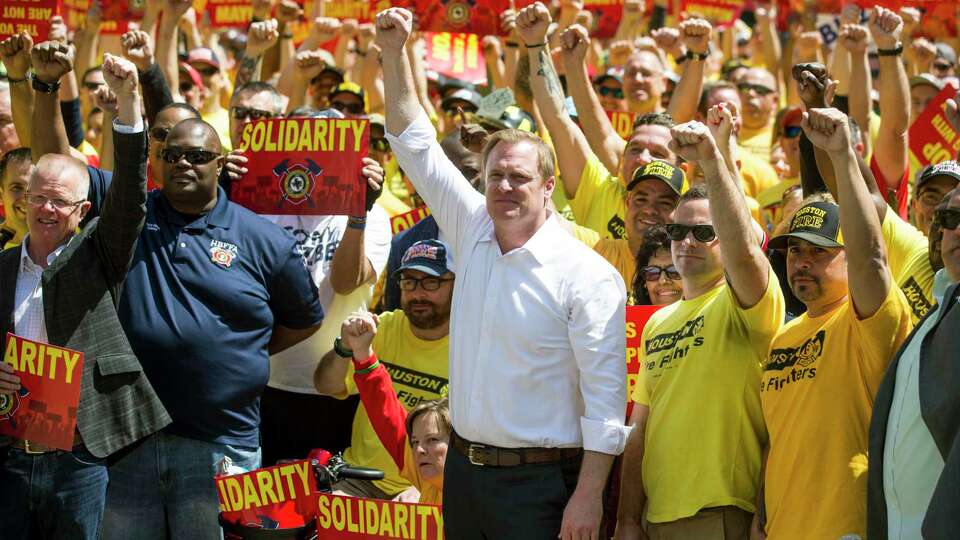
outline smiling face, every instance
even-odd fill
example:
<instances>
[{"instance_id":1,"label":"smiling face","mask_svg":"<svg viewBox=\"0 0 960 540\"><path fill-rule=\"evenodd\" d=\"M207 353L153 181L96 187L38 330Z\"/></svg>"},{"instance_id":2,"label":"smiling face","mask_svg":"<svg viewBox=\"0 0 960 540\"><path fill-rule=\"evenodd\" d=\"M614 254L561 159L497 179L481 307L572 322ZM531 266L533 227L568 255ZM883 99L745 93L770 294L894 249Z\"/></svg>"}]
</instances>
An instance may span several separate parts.
<instances>
[{"instance_id":1,"label":"smiling face","mask_svg":"<svg viewBox=\"0 0 960 540\"><path fill-rule=\"evenodd\" d=\"M544 216L547 201L552 194L555 183L554 177L544 178L539 169L538 150L534 143L524 140L517 142L501 141L490 150L485 163L486 199L487 210L494 222L520 224L532 223Z\"/></svg>"},{"instance_id":2,"label":"smiling face","mask_svg":"<svg viewBox=\"0 0 960 540\"><path fill-rule=\"evenodd\" d=\"M658 57L650 51L638 51L631 56L624 68L623 83L623 91L630 111L637 113L655 112L661 101L661 96L666 88L663 73L663 68Z\"/></svg>"},{"instance_id":3,"label":"smiling face","mask_svg":"<svg viewBox=\"0 0 960 540\"><path fill-rule=\"evenodd\" d=\"M917 196L913 201L914 218L917 226L924 234L928 234L933 216L935 210L948 192L957 187L958 183L956 179L950 176L943 175L935 177L929 180L922 185L919 190Z\"/></svg>"},{"instance_id":4,"label":"smiling face","mask_svg":"<svg viewBox=\"0 0 960 540\"><path fill-rule=\"evenodd\" d=\"M12 150L21 146L13 121L10 96L9 90L0 89L0 156L1 156Z\"/></svg>"},{"instance_id":5,"label":"smiling face","mask_svg":"<svg viewBox=\"0 0 960 540\"><path fill-rule=\"evenodd\" d=\"M652 305L668 305L680 299L682 295L682 285L681 280L677 280L671 279L666 271L661 270L659 279L655 281L645 281L645 286L647 293ZM669 250L663 249L659 249L649 260L647 266L657 266L663 269L673 265L672 255Z\"/></svg>"},{"instance_id":6,"label":"smiling face","mask_svg":"<svg viewBox=\"0 0 960 540\"><path fill-rule=\"evenodd\" d=\"M51 250L65 242L75 231L91 206L90 202L86 200L85 190L80 189L80 182L89 182L89 178L85 165L74 158L51 154L47 154L40 159L30 177L28 184L29 196L44 197L44 205L29 203L26 209L26 221L31 240Z\"/></svg>"},{"instance_id":7,"label":"smiling face","mask_svg":"<svg viewBox=\"0 0 960 540\"><path fill-rule=\"evenodd\" d=\"M696 240L691 231L680 241L671 241L671 250L674 264L683 278L703 282L711 281L719 278L723 272L720 256L720 249L719 240L715 239L706 243ZM687 200L680 204L674 212L673 223L688 225L706 224L712 226L708 200L704 199Z\"/></svg>"},{"instance_id":8,"label":"smiling face","mask_svg":"<svg viewBox=\"0 0 960 540\"><path fill-rule=\"evenodd\" d=\"M669 149L668 145L671 139L670 129L665 126L657 125L642 125L635 130L628 141L621 159L619 173L625 184L631 179L635 170L655 160L662 160L676 165L676 155Z\"/></svg>"},{"instance_id":9,"label":"smiling face","mask_svg":"<svg viewBox=\"0 0 960 540\"><path fill-rule=\"evenodd\" d=\"M436 412L424 412L414 419L409 440L420 476L424 480L429 481L442 480L448 447L449 435L441 428Z\"/></svg>"},{"instance_id":10,"label":"smiling face","mask_svg":"<svg viewBox=\"0 0 960 540\"><path fill-rule=\"evenodd\" d=\"M676 205L679 196L667 185L662 181L652 178L639 182L628 195L626 209L626 218L628 230L628 236L632 238L642 238L644 233L653 226L667 222Z\"/></svg>"},{"instance_id":11,"label":"smiling face","mask_svg":"<svg viewBox=\"0 0 960 540\"><path fill-rule=\"evenodd\" d=\"M25 197L33 167L28 153L24 159L9 160L6 166L3 177L0 181L0 196L2 200L5 217L4 226L10 228L21 238L27 231L27 210L28 206Z\"/></svg>"}]
</instances>

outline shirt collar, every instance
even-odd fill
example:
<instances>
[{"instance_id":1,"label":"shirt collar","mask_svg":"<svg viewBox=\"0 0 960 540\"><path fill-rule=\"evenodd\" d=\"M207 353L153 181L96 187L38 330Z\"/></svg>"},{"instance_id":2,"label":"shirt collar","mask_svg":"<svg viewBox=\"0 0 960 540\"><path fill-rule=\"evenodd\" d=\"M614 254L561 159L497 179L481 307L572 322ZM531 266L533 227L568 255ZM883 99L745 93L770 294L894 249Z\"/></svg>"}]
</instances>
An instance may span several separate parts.
<instances>
[{"instance_id":1,"label":"shirt collar","mask_svg":"<svg viewBox=\"0 0 960 540\"><path fill-rule=\"evenodd\" d=\"M24 238L21 247L20 266L22 270L25 266L28 268L32 266L40 268L38 264L37 266L30 257L28 252L29 238L29 232ZM75 235L71 235L66 242L63 243L53 250L47 257L47 266L50 266L53 262L70 243Z\"/></svg>"},{"instance_id":2,"label":"shirt collar","mask_svg":"<svg viewBox=\"0 0 960 540\"><path fill-rule=\"evenodd\" d=\"M158 194L162 211L165 217L186 228L197 229L201 229L208 226L229 229L230 217L230 213L229 202L225 192L219 185L217 188L217 201L214 207L210 211L203 215L199 216L191 222L187 222L184 215L174 209L162 194L162 192Z\"/></svg>"},{"instance_id":3,"label":"shirt collar","mask_svg":"<svg viewBox=\"0 0 960 540\"><path fill-rule=\"evenodd\" d=\"M553 251L557 245L556 240L558 234L570 234L555 220L563 218L558 215L548 210L548 215L546 220L528 241L520 247L510 252L523 251L530 253L540 264L545 264ZM495 228L491 228L489 235L483 240L497 242Z\"/></svg>"}]
</instances>

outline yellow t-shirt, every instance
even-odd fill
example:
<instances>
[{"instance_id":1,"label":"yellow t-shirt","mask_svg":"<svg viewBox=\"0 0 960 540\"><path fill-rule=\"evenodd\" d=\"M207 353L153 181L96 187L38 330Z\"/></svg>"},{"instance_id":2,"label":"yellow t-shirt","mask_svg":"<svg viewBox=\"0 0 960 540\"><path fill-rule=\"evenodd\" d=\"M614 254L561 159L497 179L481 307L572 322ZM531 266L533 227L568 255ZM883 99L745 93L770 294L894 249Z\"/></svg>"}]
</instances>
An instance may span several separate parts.
<instances>
[{"instance_id":1,"label":"yellow t-shirt","mask_svg":"<svg viewBox=\"0 0 960 540\"><path fill-rule=\"evenodd\" d=\"M930 264L928 256L928 240L920 231L902 219L891 208L887 207L882 229L882 234L887 250L888 265L895 281L905 296L911 308L914 323L918 322L936 303L933 294L933 287L935 272Z\"/></svg>"},{"instance_id":2,"label":"yellow t-shirt","mask_svg":"<svg viewBox=\"0 0 960 540\"><path fill-rule=\"evenodd\" d=\"M625 204L626 190L615 175L610 174L597 157L591 153L583 169L578 188L574 198L567 199L577 223L598 232L603 238L616 239L626 237L625 213Z\"/></svg>"},{"instance_id":3,"label":"yellow t-shirt","mask_svg":"<svg viewBox=\"0 0 960 540\"><path fill-rule=\"evenodd\" d=\"M408 438L404 447L404 467L400 474L405 479L420 492L420 496L419 503L426 504L442 505L443 483L442 474L439 480L439 484L434 484L423 480L420 476L419 471L416 465L416 461Z\"/></svg>"},{"instance_id":4,"label":"yellow t-shirt","mask_svg":"<svg viewBox=\"0 0 960 540\"><path fill-rule=\"evenodd\" d=\"M792 178L788 178L762 191L756 198L760 208L760 223L764 228L768 235L772 233L776 226L783 220L782 209L783 195L787 189L800 183L800 178L799 176Z\"/></svg>"},{"instance_id":5,"label":"yellow t-shirt","mask_svg":"<svg viewBox=\"0 0 960 540\"><path fill-rule=\"evenodd\" d=\"M216 131L220 139L224 152L228 152L232 149L231 138L230 140L229 115L227 109L219 108L216 112L212 113L201 114L202 119L213 127Z\"/></svg>"},{"instance_id":6,"label":"yellow t-shirt","mask_svg":"<svg viewBox=\"0 0 960 540\"><path fill-rule=\"evenodd\" d=\"M778 176L774 168L770 165L768 161L763 161L751 153L746 151L738 153L739 167L745 193L748 196L756 199L760 193L774 185L778 182Z\"/></svg>"},{"instance_id":7,"label":"yellow t-shirt","mask_svg":"<svg viewBox=\"0 0 960 540\"><path fill-rule=\"evenodd\" d=\"M739 136L739 146L745 151L750 153L766 163L770 161L774 123L772 122L762 128L758 129L750 129L745 126L742 127Z\"/></svg>"},{"instance_id":8,"label":"yellow t-shirt","mask_svg":"<svg viewBox=\"0 0 960 540\"><path fill-rule=\"evenodd\" d=\"M575 238L598 253L620 273L622 278L629 288L634 276L636 264L636 256L630 251L629 242L625 239L611 239L601 238L599 233L593 230L574 223L572 233Z\"/></svg>"},{"instance_id":9,"label":"yellow t-shirt","mask_svg":"<svg viewBox=\"0 0 960 540\"><path fill-rule=\"evenodd\" d=\"M380 314L377 334L372 345L378 357L391 376L399 400L408 412L422 401L439 399L445 395L448 382L448 337L434 341L421 340L412 334L409 321L401 310ZM344 458L348 463L380 469L385 472L385 479L374 482L380 489L390 494L397 494L411 485L404 479L390 455L382 445L362 405L357 409L352 426L351 445L344 453ZM358 393L353 377L352 366L348 371L345 381L349 395Z\"/></svg>"},{"instance_id":10,"label":"yellow t-shirt","mask_svg":"<svg viewBox=\"0 0 960 540\"><path fill-rule=\"evenodd\" d=\"M849 300L823 316L811 318L804 314L788 323L774 338L761 383L761 398L770 444L765 476L766 533L772 539L836 539L848 533L866 537L867 459L869 425L874 398L889 363L911 329L910 308L902 293L893 285L878 311L868 319L859 320Z\"/></svg>"},{"instance_id":11,"label":"yellow t-shirt","mask_svg":"<svg viewBox=\"0 0 960 540\"><path fill-rule=\"evenodd\" d=\"M753 513L760 479L761 455L767 436L763 421L759 389L762 363L768 353L770 341L783 324L784 302L777 277L769 270L767 291L757 304L749 309L742 309L728 285L724 284L692 300L682 300L661 309L653 315L643 330L640 355L641 370L632 398L636 403L649 406L643 464L643 483L648 500L646 518L653 523L670 522L694 515L703 508L732 505Z\"/></svg>"}]
</instances>

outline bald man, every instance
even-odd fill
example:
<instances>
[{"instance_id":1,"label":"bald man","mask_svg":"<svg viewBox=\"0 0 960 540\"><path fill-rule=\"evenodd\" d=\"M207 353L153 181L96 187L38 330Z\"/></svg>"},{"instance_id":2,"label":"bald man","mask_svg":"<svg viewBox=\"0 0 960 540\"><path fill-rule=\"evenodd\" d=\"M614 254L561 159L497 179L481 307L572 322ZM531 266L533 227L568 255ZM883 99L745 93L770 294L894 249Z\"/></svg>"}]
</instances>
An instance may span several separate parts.
<instances>
[{"instance_id":1,"label":"bald man","mask_svg":"<svg viewBox=\"0 0 960 540\"><path fill-rule=\"evenodd\" d=\"M0 253L0 337L12 333L29 340L83 351L79 407L71 451L62 451L31 441L0 437L0 520L3 538L24 539L33 537L91 539L98 538L107 489L107 457L167 425L171 420L148 382L122 328L115 302L128 269L146 213L145 135L138 100L136 67L124 60L106 54L103 68L105 79L118 100L118 114L114 127L116 170L100 218L77 230L92 204L87 200L89 181L85 164L69 156L46 154L39 159L27 182L26 235L21 245ZM0 398L23 395L20 380L9 364L0 362Z\"/></svg>"},{"instance_id":2,"label":"bald man","mask_svg":"<svg viewBox=\"0 0 960 540\"><path fill-rule=\"evenodd\" d=\"M317 290L291 233L230 201L217 180L226 160L217 131L201 119L189 118L174 125L166 135L152 168L162 187L150 193L146 201L147 217L120 300L119 313L126 333L146 375L173 419L171 425L110 465L110 484L102 533L104 538L220 538L218 499L213 478L219 461L228 456L235 465L249 470L260 467L260 399L269 376L269 357L309 337L319 328L324 316Z\"/></svg>"},{"instance_id":3,"label":"bald man","mask_svg":"<svg viewBox=\"0 0 960 540\"><path fill-rule=\"evenodd\" d=\"M776 79L769 71L763 68L749 68L740 78L737 83L737 88L741 103L742 124L739 136L741 147L745 150L769 163L773 136L773 128L779 102L779 96Z\"/></svg>"}]
</instances>

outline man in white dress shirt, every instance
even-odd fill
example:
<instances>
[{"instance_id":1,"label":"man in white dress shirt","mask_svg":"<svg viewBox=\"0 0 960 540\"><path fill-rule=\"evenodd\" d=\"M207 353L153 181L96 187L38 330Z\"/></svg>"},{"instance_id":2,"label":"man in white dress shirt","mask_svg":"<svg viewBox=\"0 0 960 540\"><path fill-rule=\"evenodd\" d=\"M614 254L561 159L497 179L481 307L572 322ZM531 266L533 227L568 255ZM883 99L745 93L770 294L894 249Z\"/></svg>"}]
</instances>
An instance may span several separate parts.
<instances>
[{"instance_id":1,"label":"man in white dress shirt","mask_svg":"<svg viewBox=\"0 0 960 540\"><path fill-rule=\"evenodd\" d=\"M434 128L416 99L409 61L403 51L411 30L412 15L404 9L392 8L377 14L377 43L383 52L387 137L399 163L430 208L453 251L458 254L458 276L453 299L450 339L450 402L454 431L445 469L444 510L446 537L461 539L485 538L510 539L597 538L601 522L603 491L614 457L622 452L629 430L624 424L625 398L625 285L615 269L567 233L546 208L555 185L553 152L538 137L512 129L491 135L481 156L487 196L477 193L441 151Z\"/></svg>"}]
</instances>

